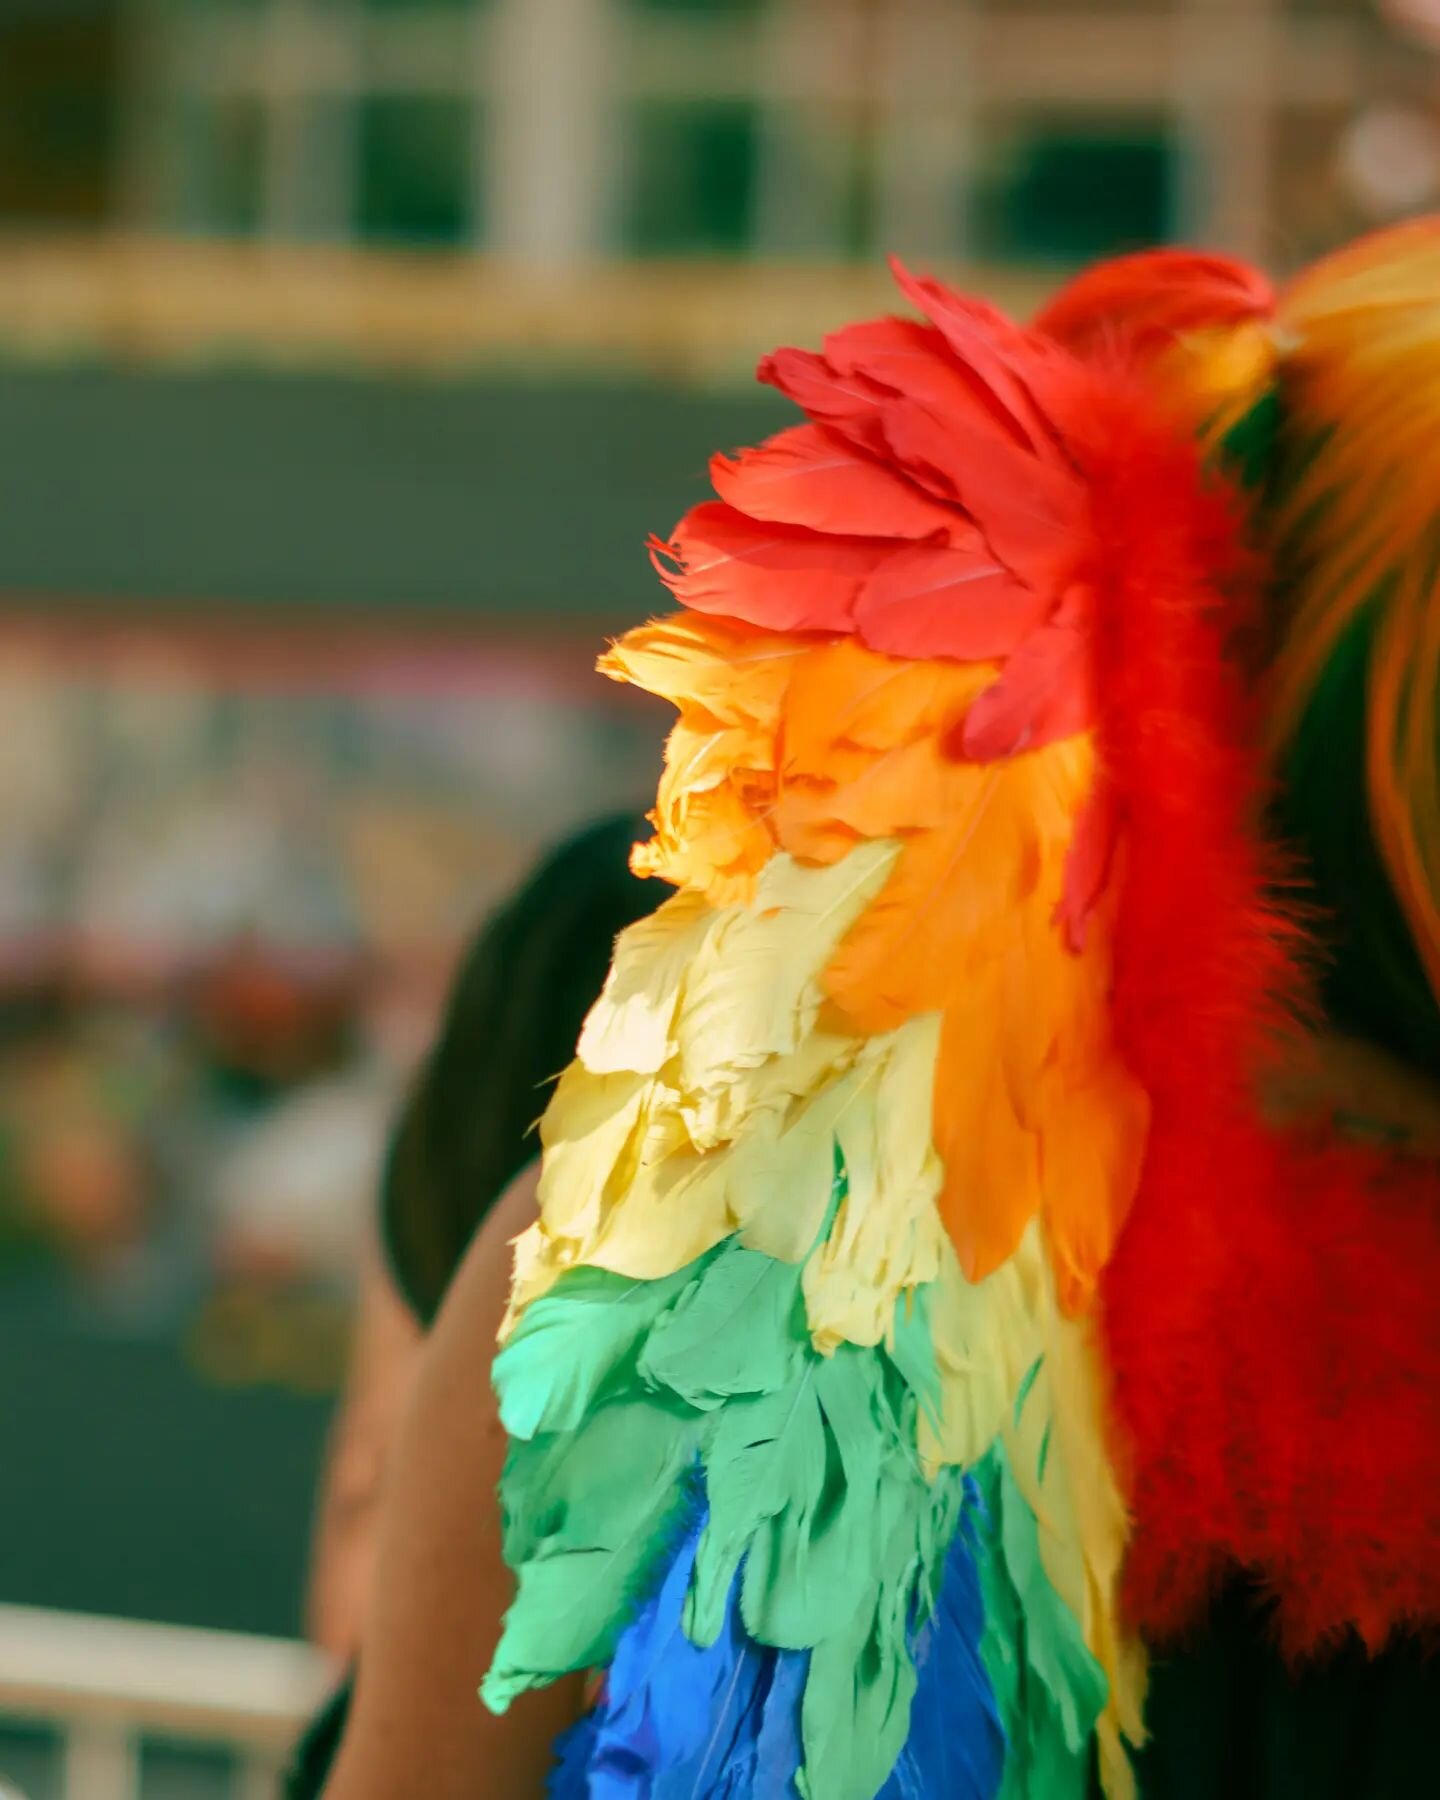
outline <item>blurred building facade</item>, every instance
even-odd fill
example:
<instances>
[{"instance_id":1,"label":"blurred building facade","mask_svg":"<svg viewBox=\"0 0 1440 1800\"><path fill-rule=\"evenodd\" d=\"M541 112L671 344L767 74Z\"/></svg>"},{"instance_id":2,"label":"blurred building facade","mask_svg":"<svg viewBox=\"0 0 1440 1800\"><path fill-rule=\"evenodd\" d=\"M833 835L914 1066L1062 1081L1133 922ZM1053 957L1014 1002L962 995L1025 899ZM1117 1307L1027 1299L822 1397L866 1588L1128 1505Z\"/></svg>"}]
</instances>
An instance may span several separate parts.
<instances>
[{"instance_id":1,"label":"blurred building facade","mask_svg":"<svg viewBox=\"0 0 1440 1800\"><path fill-rule=\"evenodd\" d=\"M295 243L450 246L553 269L614 257L754 256L843 261L889 249L951 261L1064 263L1162 237L1194 238L1286 263L1360 223L1340 152L1347 126L1377 100L1429 107L1431 0L8 0L0 19L0 100L11 91L0 169L26 169L24 189L0 175L0 216Z\"/></svg>"},{"instance_id":2,"label":"blurred building facade","mask_svg":"<svg viewBox=\"0 0 1440 1800\"><path fill-rule=\"evenodd\" d=\"M758 440L789 415L749 378L757 351L893 303L881 252L954 266L1022 312L1068 265L1159 238L1200 238L1285 267L1371 222L1440 201L1436 0L0 0L0 711L11 727L0 746L0 1365L34 1371L0 1392L0 1441L17 1476L0 1487L0 1600L276 1632L295 1629L310 1491L388 1118L466 930L549 834L652 792L662 721L588 673L606 631L658 602L643 543L701 494L710 448Z\"/></svg>"}]
</instances>

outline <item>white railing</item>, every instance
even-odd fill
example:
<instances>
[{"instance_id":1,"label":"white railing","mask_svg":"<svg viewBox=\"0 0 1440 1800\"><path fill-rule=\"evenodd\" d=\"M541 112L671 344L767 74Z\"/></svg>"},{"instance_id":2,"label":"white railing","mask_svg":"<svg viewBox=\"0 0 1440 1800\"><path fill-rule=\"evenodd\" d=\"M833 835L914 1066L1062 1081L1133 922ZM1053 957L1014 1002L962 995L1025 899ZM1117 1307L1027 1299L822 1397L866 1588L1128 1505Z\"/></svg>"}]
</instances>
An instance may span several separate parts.
<instances>
[{"instance_id":1,"label":"white railing","mask_svg":"<svg viewBox=\"0 0 1440 1800\"><path fill-rule=\"evenodd\" d=\"M140 1800L141 1743L146 1736L188 1739L230 1750L236 1758L235 1800L274 1800L278 1774L302 1725L324 1698L335 1671L315 1650L296 1642L0 1605L0 1717L41 1723L57 1731L63 1747L65 1800Z\"/></svg>"}]
</instances>

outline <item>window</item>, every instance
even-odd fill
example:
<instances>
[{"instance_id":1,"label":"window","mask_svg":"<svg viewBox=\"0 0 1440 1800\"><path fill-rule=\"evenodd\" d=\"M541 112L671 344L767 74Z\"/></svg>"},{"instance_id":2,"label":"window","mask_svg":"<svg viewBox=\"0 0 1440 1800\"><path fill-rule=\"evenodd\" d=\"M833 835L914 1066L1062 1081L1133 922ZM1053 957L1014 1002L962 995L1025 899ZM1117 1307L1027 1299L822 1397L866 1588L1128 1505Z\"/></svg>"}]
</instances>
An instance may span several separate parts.
<instances>
[{"instance_id":1,"label":"window","mask_svg":"<svg viewBox=\"0 0 1440 1800\"><path fill-rule=\"evenodd\" d=\"M448 96L377 94L364 97L359 107L359 228L362 236L375 240L419 244L453 244L474 234L479 222L473 219L472 176L476 138L476 108L466 99Z\"/></svg>"},{"instance_id":2,"label":"window","mask_svg":"<svg viewBox=\"0 0 1440 1800\"><path fill-rule=\"evenodd\" d=\"M757 109L751 101L727 100L674 101L655 99L638 103L632 115L626 233L631 247L642 254L735 253L745 248L750 234L757 158Z\"/></svg>"},{"instance_id":3,"label":"window","mask_svg":"<svg viewBox=\"0 0 1440 1800\"><path fill-rule=\"evenodd\" d=\"M998 131L992 135L992 161L976 183L970 237L978 255L1000 259L1049 262L1078 261L1165 241L1171 234L1174 214L1175 150L1162 121L1071 120Z\"/></svg>"}]
</instances>

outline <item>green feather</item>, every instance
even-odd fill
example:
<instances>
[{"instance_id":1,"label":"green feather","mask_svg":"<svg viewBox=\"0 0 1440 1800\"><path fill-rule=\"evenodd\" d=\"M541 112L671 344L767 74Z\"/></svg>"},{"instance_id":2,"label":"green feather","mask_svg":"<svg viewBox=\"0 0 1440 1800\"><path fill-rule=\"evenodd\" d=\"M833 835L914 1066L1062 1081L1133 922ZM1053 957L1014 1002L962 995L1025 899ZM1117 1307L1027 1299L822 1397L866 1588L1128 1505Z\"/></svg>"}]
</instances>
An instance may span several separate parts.
<instances>
[{"instance_id":1,"label":"green feather","mask_svg":"<svg viewBox=\"0 0 1440 1800\"><path fill-rule=\"evenodd\" d=\"M1019 1385L1013 1405L1012 1418L1014 1425L1018 1427L1023 1410L1044 1363L1043 1351L1027 1369Z\"/></svg>"},{"instance_id":2,"label":"green feather","mask_svg":"<svg viewBox=\"0 0 1440 1800\"><path fill-rule=\"evenodd\" d=\"M754 1637L783 1647L804 1648L840 1629L853 1603L857 1570L867 1567L876 1554L882 1489L882 1445L878 1431L866 1424L877 1356L843 1345L831 1359L814 1358L797 1412L808 1416L807 1443L817 1451L802 1471L788 1470L796 1502L756 1521L741 1590L742 1617ZM707 1491L726 1490L730 1474L707 1463Z\"/></svg>"},{"instance_id":3,"label":"green feather","mask_svg":"<svg viewBox=\"0 0 1440 1800\"><path fill-rule=\"evenodd\" d=\"M878 1512L876 1552L856 1605L842 1628L822 1641L813 1652L802 1708L802 1732L806 1761L797 1785L805 1800L867 1800L883 1787L907 1735L917 1679L907 1646L911 1617L925 1617L926 1605L914 1606L915 1596L934 1597L946 1549L958 1524L963 1491L959 1477L952 1470L930 1485L888 1483Z\"/></svg>"},{"instance_id":4,"label":"green feather","mask_svg":"<svg viewBox=\"0 0 1440 1800\"><path fill-rule=\"evenodd\" d=\"M930 1320L930 1295L926 1288L918 1288L907 1296L903 1295L898 1306L888 1356L893 1370L911 1393L922 1416L928 1420L938 1434L941 1428L942 1386L938 1365L935 1358Z\"/></svg>"},{"instance_id":5,"label":"green feather","mask_svg":"<svg viewBox=\"0 0 1440 1800\"><path fill-rule=\"evenodd\" d=\"M492 1371L503 1424L512 1439L527 1440L542 1432L574 1431L605 1390L633 1377L636 1356L661 1314L686 1292L713 1258L713 1254L661 1280L643 1282L588 1266L570 1271L559 1286L531 1303L495 1360Z\"/></svg>"},{"instance_id":6,"label":"green feather","mask_svg":"<svg viewBox=\"0 0 1440 1800\"><path fill-rule=\"evenodd\" d=\"M654 1573L696 1452L700 1421L658 1397L615 1399L599 1407L576 1433L545 1436L513 1446L502 1481L506 1559L518 1572L518 1590L481 1693L487 1705L500 1712L520 1693L569 1672L608 1662L621 1629Z\"/></svg>"},{"instance_id":7,"label":"green feather","mask_svg":"<svg viewBox=\"0 0 1440 1800\"><path fill-rule=\"evenodd\" d=\"M815 1392L816 1363L808 1357L792 1382L776 1392L733 1404L720 1414L704 1451L709 1519L699 1547L686 1625L694 1641L711 1643L723 1620L725 1601L739 1567L752 1549L742 1601L746 1615L751 1615L754 1584L769 1579L777 1536L803 1557L825 1487L827 1448L823 1423ZM746 1624L761 1641L770 1641L756 1619L746 1616ZM805 1573L799 1568L790 1571L796 1584L805 1584ZM783 1647L800 1649L804 1644L787 1639ZM768 1529L778 1516L780 1523L775 1534Z\"/></svg>"},{"instance_id":8,"label":"green feather","mask_svg":"<svg viewBox=\"0 0 1440 1800\"><path fill-rule=\"evenodd\" d=\"M801 1266L782 1263L759 1252L733 1246L710 1266L699 1281L693 1281L651 1329L638 1364L640 1378L656 1388L668 1388L700 1410L713 1410L738 1397L770 1394L789 1386L802 1364L808 1339L801 1288Z\"/></svg>"},{"instance_id":9,"label":"green feather","mask_svg":"<svg viewBox=\"0 0 1440 1800\"><path fill-rule=\"evenodd\" d=\"M1050 1584L1042 1563L1035 1518L1014 1480L1003 1451L997 1445L974 1471L984 1502L983 1554L979 1558L986 1626L981 1648L1009 1744L1002 1800L1080 1800L1087 1792L1092 1730L1109 1697L1106 1676L1086 1646L1076 1620Z\"/></svg>"},{"instance_id":10,"label":"green feather","mask_svg":"<svg viewBox=\"0 0 1440 1800\"><path fill-rule=\"evenodd\" d=\"M483 1695L498 1711L520 1692L569 1670L604 1664L665 1547L697 1460L703 1467L708 1512L686 1610L686 1629L698 1643L713 1640L738 1573L745 1625L760 1642L812 1651L801 1721L807 1763L801 1789L816 1800L867 1800L883 1783L905 1740L915 1681L908 1650L909 1627L932 1607L963 1490L954 1471L928 1481L915 1451L919 1411L938 1406L939 1386L923 1294L901 1299L889 1349L845 1345L824 1357L810 1343L802 1290L803 1265L782 1263L730 1239L675 1276L640 1284L585 1268L570 1272L527 1310L495 1369L504 1418L516 1434L502 1482L506 1555L520 1582ZM847 1189L839 1151L828 1228Z\"/></svg>"}]
</instances>

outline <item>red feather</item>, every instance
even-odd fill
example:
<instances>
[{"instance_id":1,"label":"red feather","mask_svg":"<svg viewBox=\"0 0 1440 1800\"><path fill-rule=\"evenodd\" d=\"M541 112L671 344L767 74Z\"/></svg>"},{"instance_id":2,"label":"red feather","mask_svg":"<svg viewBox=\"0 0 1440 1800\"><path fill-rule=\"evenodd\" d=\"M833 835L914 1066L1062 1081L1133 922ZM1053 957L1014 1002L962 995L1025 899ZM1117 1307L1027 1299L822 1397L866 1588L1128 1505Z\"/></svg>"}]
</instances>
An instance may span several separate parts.
<instances>
[{"instance_id":1,"label":"red feather","mask_svg":"<svg viewBox=\"0 0 1440 1800\"><path fill-rule=\"evenodd\" d=\"M672 542L651 540L652 562L672 593L687 607L780 631L846 632L853 628L853 610L862 585L891 547L887 541L863 538L838 539L791 527L756 522L720 502L698 505L677 525Z\"/></svg>"},{"instance_id":2,"label":"red feather","mask_svg":"<svg viewBox=\"0 0 1440 1800\"><path fill-rule=\"evenodd\" d=\"M959 730L962 755L978 762L1011 757L1080 732L1094 723L1095 699L1090 648L1086 635L1072 624L1054 622L1029 635L1004 665L1001 675L973 701Z\"/></svg>"},{"instance_id":3,"label":"red feather","mask_svg":"<svg viewBox=\"0 0 1440 1800\"><path fill-rule=\"evenodd\" d=\"M1061 900L1056 910L1055 923L1064 932L1067 944L1078 955L1084 948L1090 915L1109 882L1118 835L1118 827L1113 788L1107 783L1101 785L1080 812L1067 858Z\"/></svg>"},{"instance_id":4,"label":"red feather","mask_svg":"<svg viewBox=\"0 0 1440 1800\"><path fill-rule=\"evenodd\" d=\"M1266 276L1234 258L1179 249L1165 249L1135 254L1097 265L1067 284L1040 314L1035 327L1076 351L1093 355L1129 351L1144 357L1189 332L1269 317L1275 308L1275 290Z\"/></svg>"},{"instance_id":5,"label":"red feather","mask_svg":"<svg viewBox=\"0 0 1440 1800\"><path fill-rule=\"evenodd\" d=\"M756 449L744 451L735 460L719 455L711 461L711 479L722 500L752 518L849 536L894 537L904 539L940 538L971 529L960 515L907 480L901 473L856 450L837 433L823 426L802 425L778 434Z\"/></svg>"},{"instance_id":6,"label":"red feather","mask_svg":"<svg viewBox=\"0 0 1440 1800\"><path fill-rule=\"evenodd\" d=\"M1227 1569L1249 1569L1275 1599L1279 1632L1299 1652L1354 1627L1372 1646L1408 1623L1440 1620L1440 1172L1341 1148L1322 1150L1263 1129L1251 1082L1299 987L1297 934L1271 901L1272 874L1255 830L1261 785L1250 712L1216 627L1216 547L1228 541L1233 570L1245 567L1224 496L1200 476L1196 451L1157 429L1137 430L1140 405L1099 400L1092 426L1116 448L1095 469L1097 514L1124 521L1097 601L1101 762L1127 830L1115 931L1114 1018L1119 1047L1152 1100L1152 1129L1142 1184L1101 1288L1101 1317L1135 1530L1127 1567L1128 1606L1150 1635L1184 1629Z\"/></svg>"},{"instance_id":7,"label":"red feather","mask_svg":"<svg viewBox=\"0 0 1440 1800\"><path fill-rule=\"evenodd\" d=\"M1012 654L1028 633L1042 625L1052 606L1049 597L1025 586L986 551L975 532L976 541L969 550L939 546L917 546L899 551L882 563L861 592L854 614L859 634L870 647L888 654L913 658L946 657L966 661L989 660Z\"/></svg>"},{"instance_id":8,"label":"red feather","mask_svg":"<svg viewBox=\"0 0 1440 1800\"><path fill-rule=\"evenodd\" d=\"M770 353L758 364L757 377L761 382L775 387L813 419L841 432L864 448L884 455L885 447L878 420L878 409L889 396L887 391L856 372L839 372L821 355L801 349L783 348Z\"/></svg>"},{"instance_id":9,"label":"red feather","mask_svg":"<svg viewBox=\"0 0 1440 1800\"><path fill-rule=\"evenodd\" d=\"M939 496L960 503L979 528L996 557L1029 584L1056 596L1067 585L1089 546L1089 525L1083 488L1073 475L1045 464L998 435L985 435L939 418L903 399L886 406L883 418L886 440L905 469Z\"/></svg>"},{"instance_id":10,"label":"red feather","mask_svg":"<svg viewBox=\"0 0 1440 1800\"><path fill-rule=\"evenodd\" d=\"M843 375L863 377L881 391L880 401L900 395L934 413L989 437L999 433L1015 445L1034 451L1030 438L971 367L958 360L937 328L910 320L883 318L847 327L825 338L825 361Z\"/></svg>"},{"instance_id":11,"label":"red feather","mask_svg":"<svg viewBox=\"0 0 1440 1800\"><path fill-rule=\"evenodd\" d=\"M826 338L824 356L782 349L761 363L760 374L804 405L812 421L781 434L757 449L712 461L712 478L722 503L695 508L656 562L672 591L687 606L780 630L859 631L870 646L892 655L1009 661L1006 672L971 712L968 753L1004 755L1083 727L1091 715L1086 667L1088 623L1051 617L1097 548L1084 484L1026 380L1033 370L1050 390L1083 397L1089 379L1083 367L991 311L900 272L902 284L941 324L885 318L851 326Z\"/></svg>"},{"instance_id":12,"label":"red feather","mask_svg":"<svg viewBox=\"0 0 1440 1800\"><path fill-rule=\"evenodd\" d=\"M914 276L894 257L889 266L906 297L935 325L959 360L988 393L991 404L1036 451L1054 456L1056 440L1052 410L1075 386L1076 370L1052 344L1014 324L996 309L976 299L959 294L931 278Z\"/></svg>"},{"instance_id":13,"label":"red feather","mask_svg":"<svg viewBox=\"0 0 1440 1800\"><path fill-rule=\"evenodd\" d=\"M972 371L957 360L936 328L906 319L882 318L849 326L825 338L823 356L799 350L779 350L761 361L758 377L778 387L813 418L839 432L862 449L886 458L888 451L880 420L881 409L900 395L956 425L986 437L1001 436L1030 449L1030 439Z\"/></svg>"}]
</instances>

